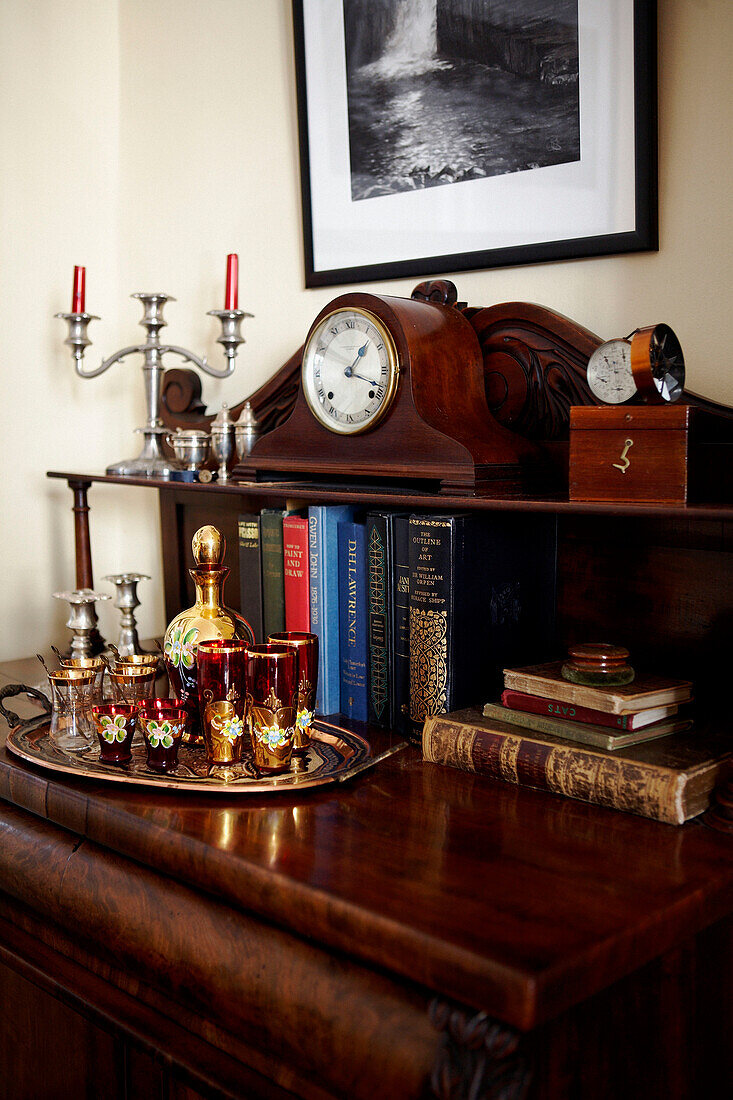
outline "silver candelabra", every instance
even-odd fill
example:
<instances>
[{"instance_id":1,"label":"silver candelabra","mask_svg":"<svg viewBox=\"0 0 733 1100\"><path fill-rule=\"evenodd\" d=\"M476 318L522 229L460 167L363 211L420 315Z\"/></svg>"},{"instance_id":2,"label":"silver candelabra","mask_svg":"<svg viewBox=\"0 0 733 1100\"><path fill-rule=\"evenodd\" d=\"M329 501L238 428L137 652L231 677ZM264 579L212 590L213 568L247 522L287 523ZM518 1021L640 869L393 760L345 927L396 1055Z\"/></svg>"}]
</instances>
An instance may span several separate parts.
<instances>
[{"instance_id":1,"label":"silver candelabra","mask_svg":"<svg viewBox=\"0 0 733 1100\"><path fill-rule=\"evenodd\" d=\"M160 417L163 369L162 358L167 353L179 356L215 378L225 378L232 375L239 345L244 342L240 329L243 319L254 315L239 309L210 310L207 315L218 317L223 331L217 340L223 347L227 363L223 371L211 367L206 360L181 347L160 342L160 331L166 324L162 315L165 303L176 299L164 293L135 293L130 296L143 302L143 317L140 323L147 331L147 338L144 344L133 345L122 349L103 361L97 369L83 370L82 365L85 349L92 343L87 334L89 321L101 318L86 312L58 313L54 316L67 321L69 334L64 343L71 347L77 374L83 378L93 378L102 374L115 363L134 353L143 354L142 366L147 408L147 419L144 427L135 430L145 436L142 450L138 458L121 461L107 468L107 475L150 477L169 479L175 466L162 451L163 440L168 430Z\"/></svg>"}]
</instances>

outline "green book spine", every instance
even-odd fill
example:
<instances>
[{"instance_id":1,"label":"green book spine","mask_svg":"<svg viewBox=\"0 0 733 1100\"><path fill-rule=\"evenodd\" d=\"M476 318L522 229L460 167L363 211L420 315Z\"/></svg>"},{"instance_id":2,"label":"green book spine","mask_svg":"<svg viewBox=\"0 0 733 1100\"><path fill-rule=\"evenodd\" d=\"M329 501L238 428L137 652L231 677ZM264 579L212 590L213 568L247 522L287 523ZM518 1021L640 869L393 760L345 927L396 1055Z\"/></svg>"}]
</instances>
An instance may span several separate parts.
<instances>
[{"instance_id":1,"label":"green book spine","mask_svg":"<svg viewBox=\"0 0 733 1100\"><path fill-rule=\"evenodd\" d=\"M273 632L282 632L285 628L284 602L283 532L282 525L284 511L275 509L266 509L261 512L260 523L260 531L262 563L263 613L264 640Z\"/></svg>"},{"instance_id":2,"label":"green book spine","mask_svg":"<svg viewBox=\"0 0 733 1100\"><path fill-rule=\"evenodd\" d=\"M606 728L586 723L574 722L542 715L510 709L498 704L486 703L483 708L483 715L488 718L498 719L522 729L531 730L552 735L566 740L611 750L610 751L666 736L689 728L692 724L690 719L676 717L658 722L634 731L615 733Z\"/></svg>"}]
</instances>

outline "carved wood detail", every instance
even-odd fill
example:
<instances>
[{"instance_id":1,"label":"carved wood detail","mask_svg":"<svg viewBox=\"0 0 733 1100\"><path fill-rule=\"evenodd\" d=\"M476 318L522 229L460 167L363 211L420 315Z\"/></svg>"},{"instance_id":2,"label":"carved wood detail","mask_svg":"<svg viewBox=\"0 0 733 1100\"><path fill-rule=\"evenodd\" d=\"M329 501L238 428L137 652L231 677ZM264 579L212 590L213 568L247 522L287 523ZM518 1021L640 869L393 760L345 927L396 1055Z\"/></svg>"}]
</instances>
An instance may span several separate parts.
<instances>
[{"instance_id":1,"label":"carved wood detail","mask_svg":"<svg viewBox=\"0 0 733 1100\"><path fill-rule=\"evenodd\" d=\"M531 1080L531 1071L527 1060L520 1049L520 1034L482 1012L471 1014L463 1008L435 997L429 1005L430 1022L442 1036L442 1041L431 1076L431 1090L436 1100L524 1100Z\"/></svg>"},{"instance_id":2,"label":"carved wood detail","mask_svg":"<svg viewBox=\"0 0 733 1100\"><path fill-rule=\"evenodd\" d=\"M575 322L545 307L528 303L506 303L485 308L469 307L458 299L457 289L450 280L427 280L414 288L411 299L453 306L469 320L479 338L484 364L484 382L488 405L499 424L531 440L567 440L570 406L597 404L586 383L587 360L602 340ZM162 418L167 427L199 427L207 430L217 411L208 414L201 400L201 379L194 370L178 368L165 371L162 393ZM249 399L263 434L284 423L292 412L298 392L302 347ZM233 419L238 418L244 406L244 399L231 409Z\"/></svg>"},{"instance_id":3,"label":"carved wood detail","mask_svg":"<svg viewBox=\"0 0 733 1100\"><path fill-rule=\"evenodd\" d=\"M162 389L161 413L164 424L172 430L178 427L208 429L218 410L214 409L209 415L201 399L201 379L193 369L175 368L165 372ZM300 348L274 375L248 398L255 415L260 423L260 433L266 433L286 421L292 410L299 385L302 348ZM237 420L246 404L244 399L231 408L232 418Z\"/></svg>"},{"instance_id":4,"label":"carved wood detail","mask_svg":"<svg viewBox=\"0 0 733 1100\"><path fill-rule=\"evenodd\" d=\"M542 440L567 439L569 434L569 410L572 405L598 405L587 384L586 371L589 356L603 341L597 336L560 314L541 306L529 303L505 303L466 314L479 337L484 361L484 376L487 401L494 416L502 425L531 439Z\"/></svg>"}]
</instances>

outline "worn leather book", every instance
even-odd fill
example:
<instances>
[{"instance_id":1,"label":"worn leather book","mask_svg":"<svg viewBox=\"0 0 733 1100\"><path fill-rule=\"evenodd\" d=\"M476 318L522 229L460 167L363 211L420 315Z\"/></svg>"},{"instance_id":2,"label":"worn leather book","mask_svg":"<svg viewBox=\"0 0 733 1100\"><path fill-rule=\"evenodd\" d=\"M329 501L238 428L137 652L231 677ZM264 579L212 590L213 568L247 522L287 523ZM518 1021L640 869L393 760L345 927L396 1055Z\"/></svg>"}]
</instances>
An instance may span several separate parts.
<instances>
[{"instance_id":1,"label":"worn leather book","mask_svg":"<svg viewBox=\"0 0 733 1100\"><path fill-rule=\"evenodd\" d=\"M653 675L638 674L630 684L606 688L576 684L564 679L561 674L562 660L548 663L517 668L504 668L504 688L592 708L611 714L616 714L689 701L692 697L692 683L686 680L674 679Z\"/></svg>"},{"instance_id":2,"label":"worn leather book","mask_svg":"<svg viewBox=\"0 0 733 1100\"><path fill-rule=\"evenodd\" d=\"M690 718L677 716L661 720L637 730L616 730L603 726L535 713L516 710L497 704L486 703L483 708L484 717L497 719L517 727L549 734L568 741L614 750L673 734L690 728L693 722Z\"/></svg>"},{"instance_id":3,"label":"worn leather book","mask_svg":"<svg viewBox=\"0 0 733 1100\"><path fill-rule=\"evenodd\" d=\"M616 731L628 731L637 730L671 717L677 713L679 708L678 703L614 715L599 710L527 693L509 690L505 690L500 697L505 707L520 711L577 722L606 726Z\"/></svg>"},{"instance_id":4,"label":"worn leather book","mask_svg":"<svg viewBox=\"0 0 733 1100\"><path fill-rule=\"evenodd\" d=\"M729 733L703 730L681 733L614 752L569 743L551 735L536 732L483 716L479 708L474 707L428 718L423 725L423 759L497 779L636 814L671 824L681 824L708 808L713 790L733 754Z\"/></svg>"}]
</instances>

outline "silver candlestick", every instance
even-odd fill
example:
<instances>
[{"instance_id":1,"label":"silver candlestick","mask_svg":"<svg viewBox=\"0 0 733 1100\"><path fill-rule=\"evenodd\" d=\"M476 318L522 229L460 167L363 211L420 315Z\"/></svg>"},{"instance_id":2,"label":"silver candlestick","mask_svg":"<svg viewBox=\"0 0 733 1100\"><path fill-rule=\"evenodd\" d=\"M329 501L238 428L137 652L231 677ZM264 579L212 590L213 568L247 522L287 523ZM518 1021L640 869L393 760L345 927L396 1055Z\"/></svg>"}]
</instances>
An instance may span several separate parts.
<instances>
[{"instance_id":1,"label":"silver candlestick","mask_svg":"<svg viewBox=\"0 0 733 1100\"><path fill-rule=\"evenodd\" d=\"M137 594L137 584L144 579L151 579L148 575L137 573L122 573L113 575L108 575L103 578L115 585L116 590L115 607L121 611L121 626L117 646L119 653L123 656L144 652L140 646L134 610L141 604Z\"/></svg>"},{"instance_id":2,"label":"silver candlestick","mask_svg":"<svg viewBox=\"0 0 733 1100\"><path fill-rule=\"evenodd\" d=\"M66 624L72 631L71 658L92 656L94 647L92 636L97 624L97 619L93 604L98 600L108 600L112 598L109 594L97 592L87 588L64 592L53 592L53 598L67 601L70 605L70 616Z\"/></svg>"},{"instance_id":3,"label":"silver candlestick","mask_svg":"<svg viewBox=\"0 0 733 1100\"><path fill-rule=\"evenodd\" d=\"M166 325L162 313L165 302L176 300L165 293L136 293L130 296L143 302L143 317L140 323L147 331L146 343L126 347L106 359L95 369L87 371L81 367L85 349L92 343L86 334L90 320L100 318L85 312L55 314L68 323L69 334L64 343L71 347L77 374L84 378L95 378L130 354L139 353L143 355L142 365L148 417L144 426L135 430L144 436L142 452L136 459L125 460L108 467L106 473L110 475L148 477L169 479L174 466L162 450L163 439L167 432L160 415L163 369L162 358L167 352L179 356L215 378L225 378L232 375L239 345L244 342L240 329L243 319L254 315L238 309L208 311L208 315L218 317L222 327L222 334L216 341L222 345L227 362L226 367L222 370L211 367L206 360L181 347L160 342L160 329Z\"/></svg>"}]
</instances>

